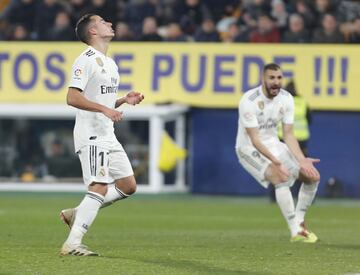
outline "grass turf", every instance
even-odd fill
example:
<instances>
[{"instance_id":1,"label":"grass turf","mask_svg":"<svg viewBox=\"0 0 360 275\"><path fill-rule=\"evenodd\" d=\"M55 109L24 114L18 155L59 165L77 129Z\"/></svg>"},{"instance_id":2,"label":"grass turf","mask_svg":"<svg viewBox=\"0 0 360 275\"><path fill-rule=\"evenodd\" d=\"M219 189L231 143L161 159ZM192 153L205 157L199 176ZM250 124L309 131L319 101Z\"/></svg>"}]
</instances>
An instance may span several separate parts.
<instances>
[{"instance_id":1,"label":"grass turf","mask_svg":"<svg viewBox=\"0 0 360 275\"><path fill-rule=\"evenodd\" d=\"M360 273L360 201L351 201L337 200L333 201L317 200L307 216L310 227L322 240L316 244L291 244L286 226L276 205L263 198L252 199L233 197L218 197L187 195L138 195L101 210L95 222L83 241L93 250L101 253L102 257L89 257L59 256L59 250L69 231L58 219L58 214L61 209L75 206L82 199L82 194L0 193L0 274L163 274L306 274L353 274Z\"/></svg>"}]
</instances>

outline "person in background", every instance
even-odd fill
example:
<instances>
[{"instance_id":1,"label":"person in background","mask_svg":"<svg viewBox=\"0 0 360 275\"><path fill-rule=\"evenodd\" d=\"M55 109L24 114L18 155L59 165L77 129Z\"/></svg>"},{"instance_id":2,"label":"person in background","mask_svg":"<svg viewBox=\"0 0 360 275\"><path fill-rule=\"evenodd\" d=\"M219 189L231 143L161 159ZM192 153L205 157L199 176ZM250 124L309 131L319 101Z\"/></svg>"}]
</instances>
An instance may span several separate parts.
<instances>
[{"instance_id":1,"label":"person in background","mask_svg":"<svg viewBox=\"0 0 360 275\"><path fill-rule=\"evenodd\" d=\"M305 156L308 156L308 143L310 136L310 131L309 127L311 123L311 113L307 103L305 99L298 94L296 88L294 80L290 80L288 84L285 86L285 90L289 92L293 96L294 100L294 125L293 129L295 138L298 140L300 148ZM301 182L297 180L292 188L294 197L297 197L301 186ZM276 202L275 195L275 189L270 185L270 191L271 201ZM283 139L283 135L281 127L278 127L278 135L281 141Z\"/></svg>"}]
</instances>

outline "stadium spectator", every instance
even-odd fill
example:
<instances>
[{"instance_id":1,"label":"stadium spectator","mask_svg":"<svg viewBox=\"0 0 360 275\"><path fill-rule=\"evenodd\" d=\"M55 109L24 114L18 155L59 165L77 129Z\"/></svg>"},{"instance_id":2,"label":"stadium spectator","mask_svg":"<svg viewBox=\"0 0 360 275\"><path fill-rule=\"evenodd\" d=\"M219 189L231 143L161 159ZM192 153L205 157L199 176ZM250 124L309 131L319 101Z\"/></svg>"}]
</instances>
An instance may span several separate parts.
<instances>
[{"instance_id":1,"label":"stadium spectator","mask_svg":"<svg viewBox=\"0 0 360 275\"><path fill-rule=\"evenodd\" d=\"M241 15L240 19L240 23L245 25L250 29L256 28L258 24L259 17L263 15L264 14L270 14L271 10L271 8L270 3L264 0L245 0L242 5L243 9L242 15Z\"/></svg>"},{"instance_id":2,"label":"stadium spectator","mask_svg":"<svg viewBox=\"0 0 360 275\"><path fill-rule=\"evenodd\" d=\"M226 33L223 32L221 36L221 40L224 42L236 42L236 39L240 32L239 30L239 26L234 22L235 23L230 24Z\"/></svg>"},{"instance_id":3,"label":"stadium spectator","mask_svg":"<svg viewBox=\"0 0 360 275\"><path fill-rule=\"evenodd\" d=\"M143 25L142 32L139 38L139 41L146 42L154 42L158 41L158 42L163 40L161 36L158 33L158 28L156 20L154 17L148 17L143 20Z\"/></svg>"},{"instance_id":4,"label":"stadium spectator","mask_svg":"<svg viewBox=\"0 0 360 275\"><path fill-rule=\"evenodd\" d=\"M230 26L235 23L236 24L238 20L238 18L236 14L236 10L234 6L232 5L226 5L223 12L222 17L217 23L216 25L216 29L218 32L222 41L227 41L228 32L230 31Z\"/></svg>"},{"instance_id":5,"label":"stadium spectator","mask_svg":"<svg viewBox=\"0 0 360 275\"><path fill-rule=\"evenodd\" d=\"M299 143L300 148L304 155L304 156L308 156L308 142L310 138L310 129L309 127L311 123L312 119L310 110L307 103L305 99L298 94L296 88L294 80L290 80L286 86L285 85L285 90L289 92L293 96L294 100L294 125L293 129L295 137ZM297 197L301 186L301 181L296 180L292 188L292 192L295 197ZM283 135L281 127L278 127L278 136L283 143ZM272 201L275 201L275 190L271 184L271 197Z\"/></svg>"},{"instance_id":6,"label":"stadium spectator","mask_svg":"<svg viewBox=\"0 0 360 275\"><path fill-rule=\"evenodd\" d=\"M349 42L352 43L360 43L360 17L355 20L353 25L353 29L349 37Z\"/></svg>"},{"instance_id":7,"label":"stadium spectator","mask_svg":"<svg viewBox=\"0 0 360 275\"><path fill-rule=\"evenodd\" d=\"M124 16L125 16L124 21L127 22L131 30L135 35L135 36L139 36L142 32L144 22L146 18L151 17L156 19L157 21L157 12L156 5L154 5L151 1L147 0L129 0L129 1L126 5Z\"/></svg>"},{"instance_id":8,"label":"stadium spectator","mask_svg":"<svg viewBox=\"0 0 360 275\"><path fill-rule=\"evenodd\" d=\"M289 15L286 9L285 4L283 1L284 0L273 0L272 2L272 6L271 15L273 19L274 17L275 24L281 33L282 33L286 30L288 21L288 17Z\"/></svg>"},{"instance_id":9,"label":"stadium spectator","mask_svg":"<svg viewBox=\"0 0 360 275\"><path fill-rule=\"evenodd\" d=\"M78 20L76 31L80 40L89 46L75 61L67 95L67 103L78 109L74 130L74 139L75 149L79 156L82 166L83 178L88 191L78 207L61 211L62 220L72 228L59 253L63 255L90 256L98 256L98 254L91 251L82 244L82 239L95 219L100 208L108 206L121 199L125 199L136 191L136 183L130 162L121 144L117 141L114 131L114 122L122 120L122 113L115 109L125 103L133 105L139 104L144 98L141 93L131 92L122 97L117 98L119 76L117 66L111 58L106 56L109 44L114 35L111 22L107 22L98 15L88 14ZM95 72L90 76L85 72L88 70Z\"/></svg>"},{"instance_id":10,"label":"stadium spectator","mask_svg":"<svg viewBox=\"0 0 360 275\"><path fill-rule=\"evenodd\" d=\"M63 7L57 0L42 0L37 6L35 20L35 31L34 38L37 40L48 40L48 35L50 31L54 24L56 16L57 13L64 9L64 5Z\"/></svg>"},{"instance_id":11,"label":"stadium spectator","mask_svg":"<svg viewBox=\"0 0 360 275\"><path fill-rule=\"evenodd\" d=\"M330 1L332 0L315 0L314 7L316 22L316 27L321 27L322 25L323 17L327 14L331 13L335 13L335 5Z\"/></svg>"},{"instance_id":12,"label":"stadium spectator","mask_svg":"<svg viewBox=\"0 0 360 275\"><path fill-rule=\"evenodd\" d=\"M196 32L194 36L194 40L197 42L219 42L220 40L219 34L216 31L214 23L212 19L205 19L201 25L201 26Z\"/></svg>"},{"instance_id":13,"label":"stadium spectator","mask_svg":"<svg viewBox=\"0 0 360 275\"><path fill-rule=\"evenodd\" d=\"M116 22L116 13L114 12L116 9L115 1L109 0L91 0L90 3L89 12L96 14L97 14L102 17L105 18L113 24L117 23Z\"/></svg>"},{"instance_id":14,"label":"stadium spectator","mask_svg":"<svg viewBox=\"0 0 360 275\"><path fill-rule=\"evenodd\" d=\"M71 24L71 20L70 16L67 12L63 11L59 11L56 15L54 26L50 29L48 35L47 34L47 39L51 41L72 41L76 40L76 36L73 28Z\"/></svg>"},{"instance_id":15,"label":"stadium spectator","mask_svg":"<svg viewBox=\"0 0 360 275\"><path fill-rule=\"evenodd\" d=\"M303 18L299 15L297 14L292 14L289 19L289 30L286 31L283 36L282 41L282 42L287 43L306 43L310 42L310 35L309 30L305 29L304 22Z\"/></svg>"},{"instance_id":16,"label":"stadium spectator","mask_svg":"<svg viewBox=\"0 0 360 275\"><path fill-rule=\"evenodd\" d=\"M205 3L201 2L201 0L187 0L183 1L179 1L179 2L175 9L177 14L175 16L185 34L189 35L193 35L196 31L199 26L207 19L212 18L211 12Z\"/></svg>"},{"instance_id":17,"label":"stadium spectator","mask_svg":"<svg viewBox=\"0 0 360 275\"><path fill-rule=\"evenodd\" d=\"M292 96L286 91L281 89L283 76L281 69L277 64L271 63L264 66L262 77L262 85L248 91L241 98L239 105L239 112L238 129L236 141L236 151L240 163L265 189L272 183L275 188L276 200L289 227L291 235L291 242L315 243L318 239L316 235L308 230L304 223L305 214L312 203L315 197L320 177L319 173L313 164L321 160L305 157L293 133L294 115L294 102ZM301 179L303 183L300 189L297 204L295 208L290 188L294 183L296 179ZM280 142L277 133L277 126L281 121L284 143Z\"/></svg>"},{"instance_id":18,"label":"stadium spectator","mask_svg":"<svg viewBox=\"0 0 360 275\"><path fill-rule=\"evenodd\" d=\"M125 22L118 22L115 27L115 36L113 40L118 41L134 41L134 37L128 26Z\"/></svg>"},{"instance_id":19,"label":"stadium spectator","mask_svg":"<svg viewBox=\"0 0 360 275\"><path fill-rule=\"evenodd\" d=\"M314 13L307 2L304 0L297 0L295 6L295 13L296 13L302 16L305 24L305 29L311 30L312 29L313 29L316 23L315 17Z\"/></svg>"},{"instance_id":20,"label":"stadium spectator","mask_svg":"<svg viewBox=\"0 0 360 275\"><path fill-rule=\"evenodd\" d=\"M325 14L323 17L322 23L322 27L316 30L315 31L313 35L312 41L315 43L344 43L345 41L343 34L339 31L338 24L334 15L330 14Z\"/></svg>"},{"instance_id":21,"label":"stadium spectator","mask_svg":"<svg viewBox=\"0 0 360 275\"><path fill-rule=\"evenodd\" d=\"M28 31L24 26L20 24L17 24L13 26L12 29L10 33L9 40L16 41L26 41L30 40L30 35Z\"/></svg>"},{"instance_id":22,"label":"stadium spectator","mask_svg":"<svg viewBox=\"0 0 360 275\"><path fill-rule=\"evenodd\" d=\"M18 24L24 26L31 33L34 29L34 15L36 12L36 4L35 0L19 0L21 1L13 2L9 7L6 14L7 14L7 19L9 23L13 25L17 25Z\"/></svg>"},{"instance_id":23,"label":"stadium spectator","mask_svg":"<svg viewBox=\"0 0 360 275\"><path fill-rule=\"evenodd\" d=\"M259 16L257 29L251 32L250 35L250 42L255 43L275 43L280 42L280 34L278 29L269 15L265 14L262 14L264 15Z\"/></svg>"},{"instance_id":24,"label":"stadium spectator","mask_svg":"<svg viewBox=\"0 0 360 275\"><path fill-rule=\"evenodd\" d=\"M69 0L70 12L71 12L73 25L79 20L81 16L89 12L90 12L91 7L87 0Z\"/></svg>"},{"instance_id":25,"label":"stadium spectator","mask_svg":"<svg viewBox=\"0 0 360 275\"><path fill-rule=\"evenodd\" d=\"M166 33L166 37L164 41L171 42L185 42L189 41L188 37L184 35L181 29L179 24L174 22L175 23L170 23L167 27Z\"/></svg>"}]
</instances>

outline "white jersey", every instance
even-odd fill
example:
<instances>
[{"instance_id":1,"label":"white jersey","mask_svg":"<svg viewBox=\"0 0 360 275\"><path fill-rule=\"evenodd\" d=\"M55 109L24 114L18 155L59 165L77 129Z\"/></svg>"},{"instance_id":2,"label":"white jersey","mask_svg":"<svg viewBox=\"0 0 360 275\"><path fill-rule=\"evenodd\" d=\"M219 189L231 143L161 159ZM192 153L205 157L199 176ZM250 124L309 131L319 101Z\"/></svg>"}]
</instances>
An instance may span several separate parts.
<instances>
[{"instance_id":1,"label":"white jersey","mask_svg":"<svg viewBox=\"0 0 360 275\"><path fill-rule=\"evenodd\" d=\"M247 146L253 146L249 136L248 135L245 128L253 128L257 127L259 130L259 136L262 143L267 146L271 147L280 142L277 133L277 126L280 121L286 124L293 124L294 118L294 101L292 95L285 90L281 89L278 95L272 99L267 98L262 91L262 85L246 92L242 97L239 103L239 112L238 127L236 143L236 148L243 148Z\"/></svg>"},{"instance_id":2,"label":"white jersey","mask_svg":"<svg viewBox=\"0 0 360 275\"><path fill-rule=\"evenodd\" d=\"M109 57L90 46L74 61L71 78L69 86L80 89L85 97L89 100L105 106L109 108L115 108L117 97L119 79L118 68L114 61ZM114 125L111 119L101 113L77 109L74 133L75 152L79 151L83 146L90 145L96 145L106 149L111 149L119 144L114 133Z\"/></svg>"}]
</instances>

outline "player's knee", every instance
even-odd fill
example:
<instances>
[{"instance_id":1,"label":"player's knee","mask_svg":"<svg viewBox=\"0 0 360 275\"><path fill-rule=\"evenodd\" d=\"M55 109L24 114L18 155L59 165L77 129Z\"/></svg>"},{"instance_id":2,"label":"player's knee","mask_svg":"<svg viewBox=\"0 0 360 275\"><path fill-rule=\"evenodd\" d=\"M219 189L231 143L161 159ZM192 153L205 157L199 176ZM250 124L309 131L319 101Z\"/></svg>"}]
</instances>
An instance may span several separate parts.
<instances>
[{"instance_id":1,"label":"player's knee","mask_svg":"<svg viewBox=\"0 0 360 275\"><path fill-rule=\"evenodd\" d=\"M104 197L107 192L108 188L106 184L99 183L95 182L92 182L94 183L90 184L88 189L89 191L97 193L103 195Z\"/></svg>"},{"instance_id":2,"label":"player's knee","mask_svg":"<svg viewBox=\"0 0 360 275\"><path fill-rule=\"evenodd\" d=\"M118 180L117 181L116 183L117 187L127 195L131 195L135 193L137 188L136 181L133 175L129 177Z\"/></svg>"},{"instance_id":3,"label":"player's knee","mask_svg":"<svg viewBox=\"0 0 360 275\"><path fill-rule=\"evenodd\" d=\"M318 176L314 176L310 177L309 182L312 183L319 183L320 181L320 175L316 175Z\"/></svg>"},{"instance_id":4,"label":"player's knee","mask_svg":"<svg viewBox=\"0 0 360 275\"><path fill-rule=\"evenodd\" d=\"M130 195L134 194L135 193L137 189L136 181L134 178L129 185L128 188L127 194Z\"/></svg>"}]
</instances>

